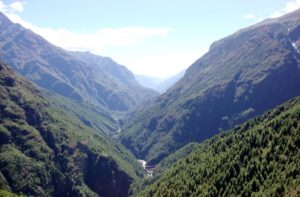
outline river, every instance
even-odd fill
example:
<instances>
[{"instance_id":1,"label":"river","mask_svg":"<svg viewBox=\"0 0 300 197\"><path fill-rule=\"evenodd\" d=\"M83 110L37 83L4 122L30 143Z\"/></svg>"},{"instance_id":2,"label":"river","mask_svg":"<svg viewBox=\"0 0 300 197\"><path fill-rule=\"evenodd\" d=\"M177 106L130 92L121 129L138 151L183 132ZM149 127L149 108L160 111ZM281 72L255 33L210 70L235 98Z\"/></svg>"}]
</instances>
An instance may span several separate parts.
<instances>
[{"instance_id":1,"label":"river","mask_svg":"<svg viewBox=\"0 0 300 197\"><path fill-rule=\"evenodd\" d=\"M151 177L151 175L152 177L155 171L153 169L157 168L156 167L156 165L152 166L149 168L149 166L147 166L147 162L144 160L138 159L137 161L141 164L147 176Z\"/></svg>"}]
</instances>

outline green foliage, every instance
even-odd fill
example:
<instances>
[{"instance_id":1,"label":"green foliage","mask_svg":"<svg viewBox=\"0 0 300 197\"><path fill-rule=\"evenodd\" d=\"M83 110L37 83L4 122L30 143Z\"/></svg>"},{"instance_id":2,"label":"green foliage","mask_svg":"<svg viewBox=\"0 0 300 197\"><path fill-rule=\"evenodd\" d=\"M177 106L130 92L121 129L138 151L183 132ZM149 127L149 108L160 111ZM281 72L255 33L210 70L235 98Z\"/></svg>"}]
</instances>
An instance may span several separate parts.
<instances>
[{"instance_id":1,"label":"green foliage","mask_svg":"<svg viewBox=\"0 0 300 197\"><path fill-rule=\"evenodd\" d=\"M183 147L174 153L170 155L164 159L157 165L158 171L153 175L155 176L148 177L148 176L143 178L141 181L136 182L132 185L132 189L133 193L137 193L137 192L142 190L146 188L147 186L151 184L157 180L163 175L165 171L172 167L174 164L175 163L182 158L187 157L191 152L197 148L199 144L197 143L189 143L189 144Z\"/></svg>"},{"instance_id":2,"label":"green foliage","mask_svg":"<svg viewBox=\"0 0 300 197\"><path fill-rule=\"evenodd\" d=\"M182 158L153 183L147 186L147 188L136 196L282 196L285 194L297 193L297 188L300 184L300 172L299 168L300 160L300 98L296 98L273 110L268 112L262 116L252 119L230 131L214 137L200 144L190 155Z\"/></svg>"},{"instance_id":3,"label":"green foliage","mask_svg":"<svg viewBox=\"0 0 300 197\"><path fill-rule=\"evenodd\" d=\"M164 171L168 169L175 163L180 159L188 156L191 152L195 150L196 146L197 148L199 144L197 143L190 143L188 144L167 157L160 162L159 165L161 171Z\"/></svg>"},{"instance_id":4,"label":"green foliage","mask_svg":"<svg viewBox=\"0 0 300 197\"><path fill-rule=\"evenodd\" d=\"M108 115L109 113L105 110L95 105L89 104L87 101L86 103L80 102L76 100L61 96L60 95L53 92L47 91L44 95L47 100L51 102L51 105L56 107L57 108L62 110L66 113L68 113L68 116L71 116L76 118L88 127L92 128L100 132L105 132L105 133L110 135L115 133L118 129L118 125L117 121L113 119L113 117Z\"/></svg>"},{"instance_id":5,"label":"green foliage","mask_svg":"<svg viewBox=\"0 0 300 197\"><path fill-rule=\"evenodd\" d=\"M65 111L75 105L73 101L52 96L50 102L46 101L39 90L30 83L15 74L8 66L1 63L0 68L0 170L0 189L9 190L17 194L21 193L31 196L73 196L84 195L93 196L102 195L106 196L109 191L112 196L127 196L130 188L130 184L141 174L141 169L132 154L117 142L113 140L107 135L109 126L113 122L106 117L101 118L99 113L97 118L88 120L95 112L91 112L91 108L79 105L71 110ZM81 112L92 125L86 125L78 115ZM100 118L102 122L95 124ZM62 102L55 102L60 98ZM103 126L106 122L108 126ZM12 80L6 80L8 78Z\"/></svg>"},{"instance_id":6,"label":"green foliage","mask_svg":"<svg viewBox=\"0 0 300 197\"><path fill-rule=\"evenodd\" d=\"M21 196L23 195L18 195L5 190L0 189L0 197L16 197Z\"/></svg>"},{"instance_id":7,"label":"green foliage","mask_svg":"<svg viewBox=\"0 0 300 197\"><path fill-rule=\"evenodd\" d=\"M40 187L45 188L50 187L49 182L50 174L51 170L46 170L46 166L45 163L31 158L27 156L15 147L9 145L1 146L0 153L0 165L1 171L7 178L15 192L23 192L28 194L32 194L36 193L38 195L47 195L51 194L47 192L40 192Z\"/></svg>"}]
</instances>

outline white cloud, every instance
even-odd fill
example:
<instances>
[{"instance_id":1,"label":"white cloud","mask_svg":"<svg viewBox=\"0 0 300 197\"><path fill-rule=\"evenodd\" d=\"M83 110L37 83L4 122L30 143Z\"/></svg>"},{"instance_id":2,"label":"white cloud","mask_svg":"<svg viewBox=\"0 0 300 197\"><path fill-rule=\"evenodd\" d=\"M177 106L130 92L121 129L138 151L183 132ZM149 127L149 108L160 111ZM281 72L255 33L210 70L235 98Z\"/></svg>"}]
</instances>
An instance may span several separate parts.
<instances>
[{"instance_id":1,"label":"white cloud","mask_svg":"<svg viewBox=\"0 0 300 197\"><path fill-rule=\"evenodd\" d=\"M84 51L88 50L94 52L100 52L108 47L119 46L128 46L136 44L143 41L145 39L155 36L165 36L173 30L170 28L152 28L138 27L114 28L108 28L100 29L94 33L88 34L83 34L69 31L64 29L42 28L35 27L31 27L32 30L41 35L52 43L59 46L69 50L77 50Z\"/></svg>"},{"instance_id":2,"label":"white cloud","mask_svg":"<svg viewBox=\"0 0 300 197\"><path fill-rule=\"evenodd\" d=\"M19 13L23 12L24 8L25 2L17 1L14 2L9 5L4 4L3 1L0 1L0 11L7 15L10 14L10 15Z\"/></svg>"},{"instance_id":3,"label":"white cloud","mask_svg":"<svg viewBox=\"0 0 300 197\"><path fill-rule=\"evenodd\" d=\"M259 22L263 20L263 18L257 15L253 14L247 14L243 16L243 17L247 19L252 20L255 22Z\"/></svg>"},{"instance_id":4,"label":"white cloud","mask_svg":"<svg viewBox=\"0 0 300 197\"><path fill-rule=\"evenodd\" d=\"M209 49L189 50L188 49L181 51L172 51L168 52L162 51L161 53L145 54L140 54L134 58L125 54L125 55L120 54L116 57L112 57L118 62L122 62L122 64L127 65L134 73L139 74L159 77L162 78L167 78L173 76L178 73L187 68L206 52Z\"/></svg>"},{"instance_id":5,"label":"white cloud","mask_svg":"<svg viewBox=\"0 0 300 197\"><path fill-rule=\"evenodd\" d=\"M243 18L250 19L257 19L258 17L254 14L248 14L243 16L245 17Z\"/></svg>"},{"instance_id":6,"label":"white cloud","mask_svg":"<svg viewBox=\"0 0 300 197\"><path fill-rule=\"evenodd\" d=\"M6 6L1 0L0 3L0 11L3 12L5 11L6 7Z\"/></svg>"},{"instance_id":7,"label":"white cloud","mask_svg":"<svg viewBox=\"0 0 300 197\"><path fill-rule=\"evenodd\" d=\"M24 4L25 3L21 2L16 1L16 2L11 3L9 6L13 12L15 12L19 13L23 12L24 8L23 6Z\"/></svg>"},{"instance_id":8,"label":"white cloud","mask_svg":"<svg viewBox=\"0 0 300 197\"><path fill-rule=\"evenodd\" d=\"M0 11L4 13L7 17L15 23L19 23L24 27L30 29L43 37L52 43L67 50L86 51L90 51L99 55L106 55L110 56L120 63L127 66L134 72L149 75L165 77L173 75L179 72L188 66L205 52L199 50L197 53L190 51L185 51L185 53L173 52L162 54L155 54L149 55L142 52L138 55L135 54L135 50L140 47L137 44L143 45L149 38L166 36L174 30L171 28L160 28L138 27L110 28L105 28L99 29L95 32L88 34L74 32L66 29L45 28L39 27L21 18L18 14L23 11L24 7L23 8L24 3L20 4L16 2L14 4L6 5L0 0ZM127 51L134 50L125 54L121 52L125 49Z\"/></svg>"},{"instance_id":9,"label":"white cloud","mask_svg":"<svg viewBox=\"0 0 300 197\"><path fill-rule=\"evenodd\" d=\"M285 6L285 7L280 10L275 12L270 15L270 18L276 18L284 15L290 12L295 11L295 10L300 8L300 0L295 0L293 1L287 2Z\"/></svg>"},{"instance_id":10,"label":"white cloud","mask_svg":"<svg viewBox=\"0 0 300 197\"><path fill-rule=\"evenodd\" d=\"M22 19L18 14L23 11L23 7L24 3L19 2L15 2L9 5L5 5L1 0L0 2L0 11L2 12L15 23L18 23L40 35L52 43L65 49L69 50L90 51L96 53L101 54L101 52L107 48L115 46L128 46L136 44L143 42L143 40L151 37L164 36L168 35L172 31L172 28L159 28L137 27L111 28L106 28L100 29L94 33L86 34L79 33L67 30L68 29L43 28L34 25Z\"/></svg>"}]
</instances>

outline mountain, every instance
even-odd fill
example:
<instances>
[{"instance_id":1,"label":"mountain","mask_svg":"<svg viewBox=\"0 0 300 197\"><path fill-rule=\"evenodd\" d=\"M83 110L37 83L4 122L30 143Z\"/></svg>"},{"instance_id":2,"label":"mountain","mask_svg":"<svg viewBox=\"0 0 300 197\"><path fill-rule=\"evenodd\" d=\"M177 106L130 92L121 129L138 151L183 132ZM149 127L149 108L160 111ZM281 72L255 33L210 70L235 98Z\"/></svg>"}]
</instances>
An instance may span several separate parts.
<instances>
[{"instance_id":1,"label":"mountain","mask_svg":"<svg viewBox=\"0 0 300 197\"><path fill-rule=\"evenodd\" d=\"M93 54L89 52L68 51L68 53L77 58L81 61L85 63L90 67L95 68L96 72L103 73L107 77L118 83L118 85L122 89L124 93L130 94L130 98L135 100L133 104L127 104L130 105L135 106L138 104L143 104L157 96L158 96L158 93L148 88L141 86L138 81L135 77L133 73L124 66L117 63L108 57L104 57Z\"/></svg>"},{"instance_id":2,"label":"mountain","mask_svg":"<svg viewBox=\"0 0 300 197\"><path fill-rule=\"evenodd\" d=\"M48 101L42 96L45 94L30 82L19 76L11 69L6 64L0 63L0 183L0 192L7 196L11 192L28 196L127 196L129 192L131 183L141 175L141 170L133 155L129 152L120 144L114 141L103 132L102 133L82 123L82 120L71 111L65 111L60 107L53 104L52 101Z\"/></svg>"},{"instance_id":3,"label":"mountain","mask_svg":"<svg viewBox=\"0 0 300 197\"><path fill-rule=\"evenodd\" d=\"M277 19L270 19L241 30L212 44L208 52L188 68L183 78L172 87L164 94L157 98L153 104L136 114L135 118L128 123L120 137L121 142L133 152L137 157L146 160L151 164L155 164L168 155L190 142L200 142L215 135L221 131L229 129L242 122L282 103L287 100L300 95L300 56L298 48L300 44L300 9L292 13Z\"/></svg>"},{"instance_id":4,"label":"mountain","mask_svg":"<svg viewBox=\"0 0 300 197\"><path fill-rule=\"evenodd\" d=\"M4 15L0 12L0 26L1 30L0 35L0 59L5 62L13 66L13 68L27 78L33 81L40 86L64 96L86 102L92 103L101 107L107 111L126 111L140 104L157 95L154 91L142 87L135 80L132 73L124 67L107 58L98 57L103 60L104 65L99 65L100 61L96 64L92 64L82 61L68 52L51 44L41 37L29 30L24 28L18 24L14 24ZM86 53L82 54L92 59L88 61L94 62L93 55Z\"/></svg>"},{"instance_id":5,"label":"mountain","mask_svg":"<svg viewBox=\"0 0 300 197\"><path fill-rule=\"evenodd\" d=\"M162 94L163 93L172 86L184 76L185 72L185 70L169 78L165 79L157 78L158 77L153 77L142 75L135 75L136 78L139 83L146 87L153 89L158 92Z\"/></svg>"},{"instance_id":6,"label":"mountain","mask_svg":"<svg viewBox=\"0 0 300 197\"><path fill-rule=\"evenodd\" d=\"M198 145L187 157L183 157L163 173L164 174L151 184L146 186L145 190L136 196L299 196L300 188L300 172L299 168L300 158L300 98L298 97L287 102L279 107L236 127L232 130L216 136Z\"/></svg>"},{"instance_id":7,"label":"mountain","mask_svg":"<svg viewBox=\"0 0 300 197\"><path fill-rule=\"evenodd\" d=\"M157 85L161 83L162 81L163 83L163 79L161 78L144 75L141 75L135 74L135 77L140 84L146 87L153 89L157 91L156 89Z\"/></svg>"},{"instance_id":8,"label":"mountain","mask_svg":"<svg viewBox=\"0 0 300 197\"><path fill-rule=\"evenodd\" d=\"M185 73L185 70L182 71L175 75L158 84L154 89L159 92L162 93L166 92L170 87L171 87L183 77Z\"/></svg>"}]
</instances>

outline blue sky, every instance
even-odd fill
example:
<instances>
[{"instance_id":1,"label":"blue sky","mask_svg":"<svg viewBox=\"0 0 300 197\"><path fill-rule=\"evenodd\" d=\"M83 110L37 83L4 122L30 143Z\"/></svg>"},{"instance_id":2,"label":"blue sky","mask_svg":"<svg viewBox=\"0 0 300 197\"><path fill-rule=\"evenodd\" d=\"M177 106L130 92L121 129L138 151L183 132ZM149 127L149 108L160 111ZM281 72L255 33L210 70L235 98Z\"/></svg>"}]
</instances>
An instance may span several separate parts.
<instances>
[{"instance_id":1,"label":"blue sky","mask_svg":"<svg viewBox=\"0 0 300 197\"><path fill-rule=\"evenodd\" d=\"M212 42L233 33L239 29L256 23L266 18L279 16L300 7L300 0L229 0L225 1L207 0L146 0L72 0L53 0L49 1L37 0L14 1L10 0L0 1L0 10L15 22L19 23L41 35L52 43L63 48L70 50L90 51L99 55L111 57L119 63L126 66L135 73L161 77L167 77L175 74L186 68L205 53Z\"/></svg>"}]
</instances>

